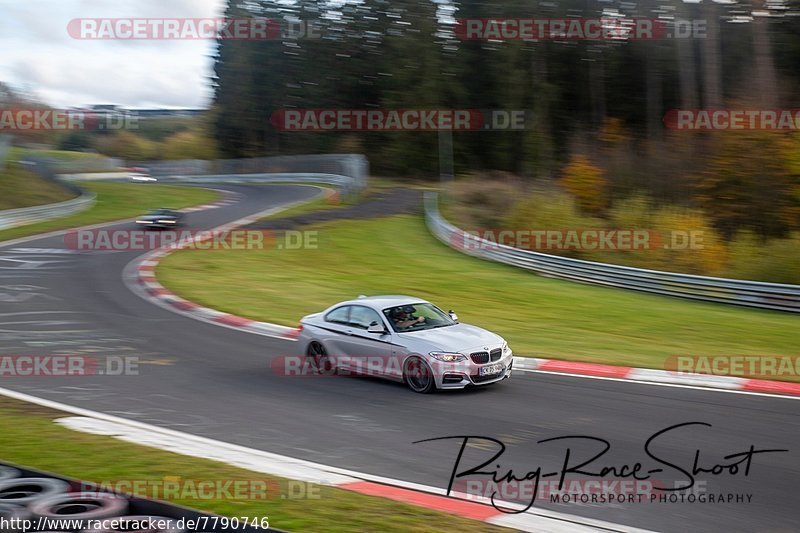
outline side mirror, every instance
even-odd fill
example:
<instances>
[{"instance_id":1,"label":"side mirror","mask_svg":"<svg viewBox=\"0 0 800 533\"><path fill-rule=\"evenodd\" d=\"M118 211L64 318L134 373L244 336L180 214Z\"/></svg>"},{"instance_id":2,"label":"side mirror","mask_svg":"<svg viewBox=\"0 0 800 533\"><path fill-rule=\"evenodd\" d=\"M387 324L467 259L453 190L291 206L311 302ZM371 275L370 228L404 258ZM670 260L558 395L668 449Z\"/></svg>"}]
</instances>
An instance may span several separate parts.
<instances>
[{"instance_id":1,"label":"side mirror","mask_svg":"<svg viewBox=\"0 0 800 533\"><path fill-rule=\"evenodd\" d=\"M375 321L369 325L368 329L368 333L381 334L387 333L384 327L384 326Z\"/></svg>"},{"instance_id":2,"label":"side mirror","mask_svg":"<svg viewBox=\"0 0 800 533\"><path fill-rule=\"evenodd\" d=\"M448 313L451 319L456 322L459 320L457 314L452 310L451 309Z\"/></svg>"}]
</instances>

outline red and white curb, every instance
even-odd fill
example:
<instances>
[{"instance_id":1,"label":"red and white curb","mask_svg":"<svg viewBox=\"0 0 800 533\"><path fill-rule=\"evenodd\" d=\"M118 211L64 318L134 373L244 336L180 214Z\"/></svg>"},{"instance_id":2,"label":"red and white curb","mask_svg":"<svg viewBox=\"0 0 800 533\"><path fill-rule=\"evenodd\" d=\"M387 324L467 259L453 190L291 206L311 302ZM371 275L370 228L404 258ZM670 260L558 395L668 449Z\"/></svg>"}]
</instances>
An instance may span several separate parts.
<instances>
[{"instance_id":1,"label":"red and white curb","mask_svg":"<svg viewBox=\"0 0 800 533\"><path fill-rule=\"evenodd\" d=\"M179 210L181 213L188 213L219 208L237 203L243 196L242 194L220 189L209 189L223 194L223 198L213 203L189 207Z\"/></svg>"},{"instance_id":2,"label":"red and white curb","mask_svg":"<svg viewBox=\"0 0 800 533\"><path fill-rule=\"evenodd\" d=\"M261 322L208 308L180 297L165 288L156 280L155 269L160 261L168 255L196 242L194 238L177 244L157 249L138 258L126 267L123 276L128 286L137 294L169 310L206 322L243 331L292 341L297 340L299 329L265 322ZM331 193L330 189L317 187L321 192L314 197L263 211L213 229L218 232L224 232L248 225L262 218L304 203L312 201L322 195L330 197Z\"/></svg>"},{"instance_id":3,"label":"red and white curb","mask_svg":"<svg viewBox=\"0 0 800 533\"><path fill-rule=\"evenodd\" d=\"M527 532L550 532L555 533L612 531L637 533L646 531L618 524L537 508L518 514L506 514L499 511L485 498L473 497L469 500L462 499L462 495L452 494L448 497L443 489L329 466L236 445L80 408L6 389L0 388L0 395L75 415L57 419L56 422L72 430L111 437L128 442L184 455L222 462L249 471L334 487L366 495L381 497L404 503ZM521 508L517 503L496 502L499 507L510 509Z\"/></svg>"},{"instance_id":4,"label":"red and white curb","mask_svg":"<svg viewBox=\"0 0 800 533\"><path fill-rule=\"evenodd\" d=\"M486 499L473 497L466 501L460 493L447 496L444 489L337 468L192 435L71 406L6 389L0 388L0 395L77 415L56 420L71 429L114 438L175 453L219 461L252 471L331 486L367 495L380 497L523 531L556 533L602 531L641 532L646 531L617 524L535 508L519 514L506 514L499 511ZM675 372L534 358L514 357L515 370L638 382L759 393L783 394L800 396L800 384ZM161 259L176 249L158 249L135 260L125 268L124 278L137 294L173 311L218 325L257 334L296 340L298 330L265 322L259 322L204 307L173 294L158 283L155 277L155 268ZM220 227L218 231L227 231L304 202L297 202L250 216ZM217 203L190 209L195 211L228 205L236 200L228 198ZM518 505L508 502L496 502L500 507L512 509Z\"/></svg>"},{"instance_id":5,"label":"red and white curb","mask_svg":"<svg viewBox=\"0 0 800 533\"><path fill-rule=\"evenodd\" d=\"M800 397L800 383L787 382L641 368L525 357L514 357L514 371L545 373L661 385L686 387L757 394L782 395L788 397ZM128 285L139 295L163 307L198 320L238 330L296 342L299 333L298 329L266 322L262 322L208 308L178 296L161 285L156 279L155 268L163 257L181 248L179 245L156 250L138 259L126 268L126 279L134 281ZM220 227L218 231L229 231L309 200L304 200L243 218ZM193 241L188 241L183 245L188 245ZM330 194L323 190L323 194Z\"/></svg>"},{"instance_id":6,"label":"red and white curb","mask_svg":"<svg viewBox=\"0 0 800 533\"><path fill-rule=\"evenodd\" d=\"M547 373L601 378L655 384L662 384L735 391L793 396L800 396L800 383L796 383L726 376L629 367L536 358L514 357L514 369Z\"/></svg>"},{"instance_id":7,"label":"red and white curb","mask_svg":"<svg viewBox=\"0 0 800 533\"><path fill-rule=\"evenodd\" d=\"M205 307L180 297L163 287L155 278L155 268L160 260L169 253L165 251L159 251L150 254L136 265L136 281L140 290L139 294L156 303L171 310L196 319L239 330L290 340L296 340L299 333L297 329L264 322L260 322Z\"/></svg>"},{"instance_id":8,"label":"red and white curb","mask_svg":"<svg viewBox=\"0 0 800 533\"><path fill-rule=\"evenodd\" d=\"M673 385L721 390L793 396L800 396L800 383L787 382L650 369L526 357L514 357L514 371L521 371L601 378L652 384ZM207 308L173 294L156 280L154 268L166 253L158 251L137 264L137 279L147 298L161 305L196 319L247 332L296 341L299 334L298 329L265 322L261 322Z\"/></svg>"}]
</instances>

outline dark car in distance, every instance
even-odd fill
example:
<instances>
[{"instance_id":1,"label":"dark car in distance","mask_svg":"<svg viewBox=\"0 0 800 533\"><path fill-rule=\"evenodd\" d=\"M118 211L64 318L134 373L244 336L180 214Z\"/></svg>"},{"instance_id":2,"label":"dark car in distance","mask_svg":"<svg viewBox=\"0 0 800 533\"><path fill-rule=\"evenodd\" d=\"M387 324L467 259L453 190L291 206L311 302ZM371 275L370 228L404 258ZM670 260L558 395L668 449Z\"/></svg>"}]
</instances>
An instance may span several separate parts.
<instances>
[{"instance_id":1,"label":"dark car in distance","mask_svg":"<svg viewBox=\"0 0 800 533\"><path fill-rule=\"evenodd\" d=\"M180 226L183 220L183 213L169 208L160 208L149 212L145 216L137 217L136 224L147 229L168 229Z\"/></svg>"}]
</instances>

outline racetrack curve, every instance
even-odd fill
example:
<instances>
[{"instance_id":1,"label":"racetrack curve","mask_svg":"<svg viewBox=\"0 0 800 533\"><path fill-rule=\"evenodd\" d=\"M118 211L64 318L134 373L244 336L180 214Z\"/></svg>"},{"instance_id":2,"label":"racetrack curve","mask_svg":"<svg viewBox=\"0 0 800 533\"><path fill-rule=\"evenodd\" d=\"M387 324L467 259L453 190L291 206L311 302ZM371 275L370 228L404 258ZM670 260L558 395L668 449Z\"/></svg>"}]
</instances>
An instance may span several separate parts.
<instances>
[{"instance_id":1,"label":"racetrack curve","mask_svg":"<svg viewBox=\"0 0 800 533\"><path fill-rule=\"evenodd\" d=\"M64 253L64 237L53 236L0 246L0 354L28 355L72 354L102 357L128 355L140 357L139 375L123 376L0 378L3 387L63 403L319 463L445 488L460 445L456 440L413 444L420 440L453 435L474 435L498 438L508 446L502 465L513 465L518 477L542 464L545 472L562 463L567 445L537 444L538 440L567 435L580 435L608 439L612 449L592 466L652 463L643 450L649 436L670 425L698 421L713 426L684 428L659 441L659 455L690 470L698 448L703 466L722 463L725 455L747 451L749 447L790 450L754 456L749 475L700 475L708 492L753 494L750 504L671 503L538 505L562 512L643 528L667 531L796 531L799 516L795 486L800 480L800 403L793 399L522 372L496 387L420 396L397 384L366 378L283 377L272 371L271 360L282 355L300 355L297 343L242 332L197 321L154 305L132 293L123 280L124 267L143 252L96 252ZM244 195L237 204L187 215L191 229L208 229L265 209L314 196L317 189L290 185L221 187ZM598 442L571 441L572 453L590 457ZM489 457L488 450L469 446L462 465ZM684 479L670 468L654 477L666 483Z\"/></svg>"}]
</instances>

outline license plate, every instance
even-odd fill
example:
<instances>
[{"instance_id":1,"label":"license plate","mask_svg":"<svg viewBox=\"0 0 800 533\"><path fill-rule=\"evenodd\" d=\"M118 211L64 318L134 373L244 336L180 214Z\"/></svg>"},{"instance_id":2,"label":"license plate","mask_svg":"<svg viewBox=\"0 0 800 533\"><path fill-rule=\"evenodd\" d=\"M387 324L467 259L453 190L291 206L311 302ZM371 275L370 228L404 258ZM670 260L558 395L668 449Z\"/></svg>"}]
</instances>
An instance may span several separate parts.
<instances>
[{"instance_id":1,"label":"license plate","mask_svg":"<svg viewBox=\"0 0 800 533\"><path fill-rule=\"evenodd\" d=\"M479 368L479 375L482 376L497 374L501 373L503 369L502 364L492 365Z\"/></svg>"}]
</instances>

